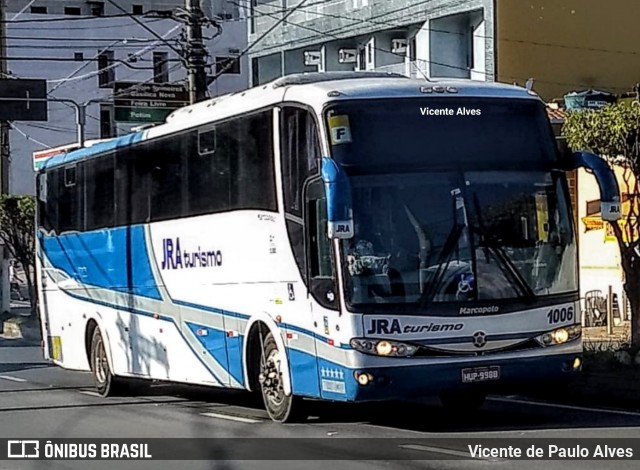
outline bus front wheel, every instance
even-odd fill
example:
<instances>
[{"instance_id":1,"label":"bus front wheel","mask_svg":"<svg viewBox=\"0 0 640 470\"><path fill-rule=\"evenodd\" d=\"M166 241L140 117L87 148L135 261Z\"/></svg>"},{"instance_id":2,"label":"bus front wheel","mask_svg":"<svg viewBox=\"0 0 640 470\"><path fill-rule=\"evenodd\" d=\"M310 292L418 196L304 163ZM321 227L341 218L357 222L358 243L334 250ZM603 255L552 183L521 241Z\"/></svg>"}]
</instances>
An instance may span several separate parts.
<instances>
[{"instance_id":1,"label":"bus front wheel","mask_svg":"<svg viewBox=\"0 0 640 470\"><path fill-rule=\"evenodd\" d=\"M97 326L93 333L91 345L91 368L96 388L99 394L104 397L116 395L121 385L117 378L111 372L107 357L104 341L100 331Z\"/></svg>"},{"instance_id":2,"label":"bus front wheel","mask_svg":"<svg viewBox=\"0 0 640 470\"><path fill-rule=\"evenodd\" d=\"M264 338L261 346L262 352L260 358L260 363L258 381L260 386L265 407L271 419L277 422L285 423L298 422L308 418L303 409L304 404L301 398L291 395L286 395L283 386L282 356L284 352L279 350L271 331Z\"/></svg>"}]
</instances>

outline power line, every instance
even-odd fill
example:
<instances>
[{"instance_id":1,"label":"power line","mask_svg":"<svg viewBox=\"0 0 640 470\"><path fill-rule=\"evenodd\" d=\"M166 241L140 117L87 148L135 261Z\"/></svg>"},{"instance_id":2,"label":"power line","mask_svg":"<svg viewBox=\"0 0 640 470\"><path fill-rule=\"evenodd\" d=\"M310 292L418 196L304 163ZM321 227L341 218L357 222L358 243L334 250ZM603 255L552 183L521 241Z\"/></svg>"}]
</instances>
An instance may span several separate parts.
<instances>
[{"instance_id":1,"label":"power line","mask_svg":"<svg viewBox=\"0 0 640 470\"><path fill-rule=\"evenodd\" d=\"M18 45L10 44L10 49L40 49L69 50L79 50L94 49L101 46L101 44L82 45L58 45L24 44ZM123 44L111 47L114 49L127 49L138 48L141 46L138 44ZM174 39L175 42L178 42L178 39Z\"/></svg>"},{"instance_id":2,"label":"power line","mask_svg":"<svg viewBox=\"0 0 640 470\"><path fill-rule=\"evenodd\" d=\"M626 55L640 56L640 52L636 51L612 49L590 47L547 42L524 40L477 34L473 34L474 37L485 39L497 39L500 41L546 47L562 48L566 49ZM314 4L307 4L302 9L313 15L338 19L344 19L354 21L354 23L327 31L327 33L340 32L362 23L369 23L390 29L407 26L407 23L391 23L387 21L374 21L377 18L398 12L402 10L395 10L369 18L358 18L352 17L342 14L338 15L324 12L305 10ZM272 8L274 12L270 13L256 10L260 14L253 17L260 17L267 16L274 18L274 14L286 11L287 10L265 4L263 6ZM439 29L429 27L428 31L432 32L462 36L464 36L469 33L464 32ZM275 45L270 48L263 49L262 52L280 47L282 45L288 45L297 41L290 41L279 45ZM405 7L405 9L411 8L430 2L428 0ZM319 36L302 39L311 41L320 38ZM238 6L244 6L240 2L231 2ZM320 4L325 2L315 2L315 4Z\"/></svg>"},{"instance_id":3,"label":"power line","mask_svg":"<svg viewBox=\"0 0 640 470\"><path fill-rule=\"evenodd\" d=\"M128 24L113 24L109 25L92 25L81 27L62 27L58 28L54 27L47 27L47 31L81 31L101 29L107 29L122 28L130 25ZM11 27L10 30L13 31L34 31L34 28L24 27ZM145 23L149 24L168 20L162 18L154 18L150 19Z\"/></svg>"},{"instance_id":4,"label":"power line","mask_svg":"<svg viewBox=\"0 0 640 470\"><path fill-rule=\"evenodd\" d=\"M52 148L52 147L48 145L33 138L17 127L14 123L10 122L8 123L11 128L11 129L15 130L24 137L28 140L36 143L37 144L47 148Z\"/></svg>"},{"instance_id":5,"label":"power line","mask_svg":"<svg viewBox=\"0 0 640 470\"><path fill-rule=\"evenodd\" d=\"M129 38L125 39L121 38L88 38L66 37L45 37L41 36L37 37L17 37L5 36L5 39L14 40L42 41L69 41L73 42L100 41L104 41L111 42L116 41L139 42L155 42L159 40L152 38Z\"/></svg>"},{"instance_id":6,"label":"power line","mask_svg":"<svg viewBox=\"0 0 640 470\"><path fill-rule=\"evenodd\" d=\"M266 31L259 37L250 44L247 47L231 60L219 71L214 75L211 81L212 82L216 80L231 67L242 57L247 53L259 42L263 39L282 23L299 8L304 4L305 4L307 0L302 0L281 18L277 21Z\"/></svg>"},{"instance_id":7,"label":"power line","mask_svg":"<svg viewBox=\"0 0 640 470\"><path fill-rule=\"evenodd\" d=\"M302 29L306 29L312 32L318 33L322 36L329 36L333 39L342 39L342 38L331 33L321 31L311 27L290 21L285 19L283 22ZM416 59L416 61L422 62L467 72L471 72L471 68L424 59ZM589 87L589 85L574 83L560 82L536 79L536 82L563 86L580 87ZM374 46L373 45L372 49L406 59L406 54L396 53L390 50ZM597 86L601 88L616 89L627 88L626 85L617 86L601 85ZM529 77L503 77L510 80L527 80ZM490 75L488 72L474 71L474 72L485 76ZM265 13L265 15L270 17L276 19L275 14Z\"/></svg>"},{"instance_id":8,"label":"power line","mask_svg":"<svg viewBox=\"0 0 640 470\"><path fill-rule=\"evenodd\" d=\"M159 40L163 42L171 48L179 57L183 57L183 53L168 42L161 36L152 29L148 27L145 23L141 21L134 15L129 13L117 3L113 0L107 0L109 3L124 13L124 15L130 17L134 21L140 26L151 34Z\"/></svg>"},{"instance_id":9,"label":"power line","mask_svg":"<svg viewBox=\"0 0 640 470\"><path fill-rule=\"evenodd\" d=\"M77 62L79 61L72 57L47 57L5 56L0 56L0 60L16 61L25 62L31 61L40 62ZM150 69L150 67L140 67L132 66L127 60L117 59L111 59L115 62L121 63L130 68L135 69ZM99 58L92 58L90 59L84 59L81 61L87 61L96 62L100 60ZM152 59L147 59L137 58L138 61L145 62L152 62ZM180 59L166 59L170 62L184 62Z\"/></svg>"},{"instance_id":10,"label":"power line","mask_svg":"<svg viewBox=\"0 0 640 470\"><path fill-rule=\"evenodd\" d=\"M100 16L71 16L48 18L36 18L21 20L4 20L0 21L1 23L8 24L36 23L66 22L67 21L78 21L97 20L107 18L121 18L131 15L127 13L125 14L104 15Z\"/></svg>"}]
</instances>

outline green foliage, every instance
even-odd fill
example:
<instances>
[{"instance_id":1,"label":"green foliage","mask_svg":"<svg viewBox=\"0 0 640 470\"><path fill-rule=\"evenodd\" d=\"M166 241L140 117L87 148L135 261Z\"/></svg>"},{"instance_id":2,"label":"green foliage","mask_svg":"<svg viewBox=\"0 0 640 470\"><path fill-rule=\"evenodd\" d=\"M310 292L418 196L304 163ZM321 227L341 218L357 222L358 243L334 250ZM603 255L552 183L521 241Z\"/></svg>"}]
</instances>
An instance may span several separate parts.
<instances>
[{"instance_id":1,"label":"green foliage","mask_svg":"<svg viewBox=\"0 0 640 470\"><path fill-rule=\"evenodd\" d=\"M35 262L35 248L34 244L35 222L35 199L30 196L12 196L4 195L0 197L0 237L13 257L20 261L22 265L34 266Z\"/></svg>"},{"instance_id":2,"label":"green foliage","mask_svg":"<svg viewBox=\"0 0 640 470\"><path fill-rule=\"evenodd\" d=\"M637 174L640 149L639 145L640 139L640 108L639 104L617 103L598 110L585 110L568 112L562 132L567 138L567 142L572 149L588 151L605 156L611 160L631 168Z\"/></svg>"}]
</instances>

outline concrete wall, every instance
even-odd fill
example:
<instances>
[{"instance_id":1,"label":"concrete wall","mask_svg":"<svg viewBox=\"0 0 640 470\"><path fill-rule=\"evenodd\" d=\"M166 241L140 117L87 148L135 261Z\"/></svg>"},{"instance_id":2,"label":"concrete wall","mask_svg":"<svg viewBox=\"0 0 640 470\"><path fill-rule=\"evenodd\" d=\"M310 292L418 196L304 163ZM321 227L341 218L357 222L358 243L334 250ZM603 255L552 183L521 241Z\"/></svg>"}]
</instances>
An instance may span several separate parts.
<instances>
[{"instance_id":1,"label":"concrete wall","mask_svg":"<svg viewBox=\"0 0 640 470\"><path fill-rule=\"evenodd\" d=\"M268 82L282 75L282 53L276 53L270 55L258 58L258 84Z\"/></svg>"},{"instance_id":2,"label":"concrete wall","mask_svg":"<svg viewBox=\"0 0 640 470\"><path fill-rule=\"evenodd\" d=\"M560 97L568 91L594 87L617 92L628 91L640 78L640 30L638 26L640 15L640 0L618 0L611 2L595 0L497 0L497 59L498 77L500 81L524 83L530 76L536 79L534 89L546 99Z\"/></svg>"}]
</instances>

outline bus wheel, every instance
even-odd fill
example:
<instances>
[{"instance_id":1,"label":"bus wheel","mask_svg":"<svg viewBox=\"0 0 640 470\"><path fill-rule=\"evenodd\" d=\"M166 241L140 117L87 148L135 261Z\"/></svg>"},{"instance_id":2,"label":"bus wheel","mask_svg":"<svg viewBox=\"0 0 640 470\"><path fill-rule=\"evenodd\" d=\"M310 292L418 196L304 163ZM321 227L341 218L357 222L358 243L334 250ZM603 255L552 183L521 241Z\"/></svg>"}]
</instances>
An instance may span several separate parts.
<instances>
[{"instance_id":1,"label":"bus wheel","mask_svg":"<svg viewBox=\"0 0 640 470\"><path fill-rule=\"evenodd\" d=\"M97 390L100 395L104 397L116 395L121 385L111 372L108 361L104 342L100 330L96 327L94 330L91 345L91 368Z\"/></svg>"},{"instance_id":2,"label":"bus wheel","mask_svg":"<svg viewBox=\"0 0 640 470\"><path fill-rule=\"evenodd\" d=\"M262 395L265 407L271 419L277 422L285 423L290 422L298 422L303 420L307 417L303 412L303 403L301 398L292 395L286 396L283 386L283 374L281 368L281 356L283 353L278 348L272 333L268 333L263 340L258 381L261 387Z\"/></svg>"},{"instance_id":3,"label":"bus wheel","mask_svg":"<svg viewBox=\"0 0 640 470\"><path fill-rule=\"evenodd\" d=\"M448 409L455 412L468 412L477 410L482 407L486 399L486 393L476 391L472 392L453 392L441 395L440 400L443 406Z\"/></svg>"}]
</instances>

